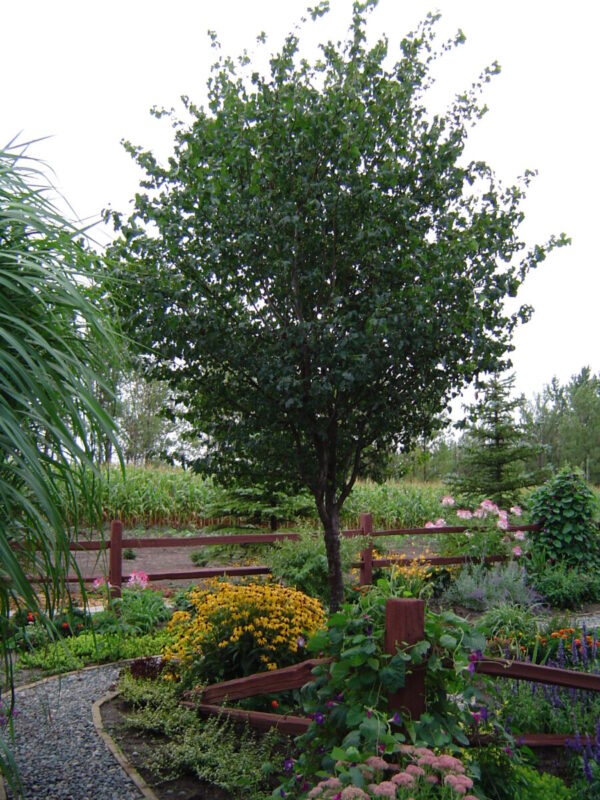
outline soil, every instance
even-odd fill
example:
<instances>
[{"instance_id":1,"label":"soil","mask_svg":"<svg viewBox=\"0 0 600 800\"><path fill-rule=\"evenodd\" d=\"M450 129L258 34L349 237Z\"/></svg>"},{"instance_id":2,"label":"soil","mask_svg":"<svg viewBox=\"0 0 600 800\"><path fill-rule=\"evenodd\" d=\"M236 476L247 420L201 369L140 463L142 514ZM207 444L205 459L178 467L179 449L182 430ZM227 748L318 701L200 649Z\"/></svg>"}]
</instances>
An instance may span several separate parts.
<instances>
[{"instance_id":1,"label":"soil","mask_svg":"<svg viewBox=\"0 0 600 800\"><path fill-rule=\"evenodd\" d=\"M119 696L101 705L101 717L106 730L118 745L130 763L152 789L160 800L233 800L233 796L222 788L198 779L192 775L186 776L173 780L161 782L147 765L152 763L155 747L165 740L161 737L125 727L124 717L130 710L126 703Z\"/></svg>"}]
</instances>

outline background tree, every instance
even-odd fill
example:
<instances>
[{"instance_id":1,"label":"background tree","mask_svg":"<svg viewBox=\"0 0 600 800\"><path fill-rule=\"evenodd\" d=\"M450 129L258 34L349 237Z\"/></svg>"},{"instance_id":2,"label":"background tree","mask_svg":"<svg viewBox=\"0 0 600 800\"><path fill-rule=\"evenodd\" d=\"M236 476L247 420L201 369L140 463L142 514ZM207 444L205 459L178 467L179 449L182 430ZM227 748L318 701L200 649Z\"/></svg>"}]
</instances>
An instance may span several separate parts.
<instances>
[{"instance_id":1,"label":"background tree","mask_svg":"<svg viewBox=\"0 0 600 800\"><path fill-rule=\"evenodd\" d=\"M104 354L111 351L111 337L100 311L86 296L82 288L84 276L91 280L90 257L79 242L80 234L61 217L45 197L50 186L32 160L22 155L21 148L0 150L0 652L3 657L3 679L0 687L12 686L11 662L7 651L9 608L36 610L49 627L48 613L65 595L65 578L70 562L69 512L77 511L77 494L87 499L92 510L94 501L89 479L94 457L89 442L95 437L112 436L112 423L97 401L96 392L105 364ZM0 770L8 775L10 760L4 737L0 737ZM40 580L41 591L35 592L26 575L32 574Z\"/></svg>"},{"instance_id":2,"label":"background tree","mask_svg":"<svg viewBox=\"0 0 600 800\"><path fill-rule=\"evenodd\" d=\"M584 367L578 375L573 375L568 383L562 386L556 377L524 409L523 419L530 436L540 445L539 464L549 465L556 470L566 466L579 467L587 481L600 483L600 376L594 376L589 367Z\"/></svg>"},{"instance_id":3,"label":"background tree","mask_svg":"<svg viewBox=\"0 0 600 800\"><path fill-rule=\"evenodd\" d=\"M116 420L124 459L127 464L147 464L154 460L168 459L177 448L178 442L175 422L165 416L164 412L169 411L173 404L170 390L165 382L147 380L140 372L133 369L120 377L118 388L118 400L116 410Z\"/></svg>"},{"instance_id":4,"label":"background tree","mask_svg":"<svg viewBox=\"0 0 600 800\"><path fill-rule=\"evenodd\" d=\"M176 146L167 166L161 166L151 154L129 144L128 149L147 174L129 221L113 216L121 235L112 252L122 323L130 336L153 355L148 369L185 396L189 423L209 436L218 475L279 485L304 484L312 491L325 534L332 608L339 606L343 593L339 546L339 513L354 484L365 447L407 447L414 437L428 432L436 415L476 374L501 368L515 326L531 314L528 306L509 316L502 298L515 295L528 270L541 261L555 241L526 253L516 231L523 218L520 205L530 173L516 186L501 188L487 164L464 159L467 130L485 111L477 102L481 87L498 69L489 68L470 91L458 96L445 115L429 116L423 102L433 58L434 16L401 42L399 62L388 65L388 41L366 46L366 13L376 2L355 2L348 41L324 44L314 65L300 57L298 36L289 34L281 51L270 58L270 75L260 75L247 60L218 59L208 86L208 108L184 100L190 121L174 120ZM443 49L463 41L461 33Z\"/></svg>"},{"instance_id":5,"label":"background tree","mask_svg":"<svg viewBox=\"0 0 600 800\"><path fill-rule=\"evenodd\" d=\"M541 473L529 471L526 465L534 459L537 448L529 439L526 431L519 421L519 412L524 403L524 398L511 398L515 380L514 375L503 377L494 374L485 384L482 398L469 407L467 417L461 426L466 431L460 443L459 472L450 479L453 490L472 502L477 502L486 497L505 508L518 501L520 489L539 483Z\"/></svg>"}]
</instances>

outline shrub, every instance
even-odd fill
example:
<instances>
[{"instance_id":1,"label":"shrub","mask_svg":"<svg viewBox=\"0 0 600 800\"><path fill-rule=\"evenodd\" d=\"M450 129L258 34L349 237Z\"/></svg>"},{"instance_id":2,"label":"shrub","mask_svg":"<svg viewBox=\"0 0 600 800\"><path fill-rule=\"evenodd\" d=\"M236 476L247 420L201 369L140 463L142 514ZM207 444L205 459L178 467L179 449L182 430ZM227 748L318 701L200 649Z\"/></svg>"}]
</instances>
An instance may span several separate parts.
<instances>
[{"instance_id":1,"label":"shrub","mask_svg":"<svg viewBox=\"0 0 600 800\"><path fill-rule=\"evenodd\" d=\"M324 624L324 611L319 601L295 590L275 584L263 583L234 584L219 580L206 581L205 587L192 590L189 594L192 611L176 611L168 627L173 639L164 653L166 658L174 662L171 667L186 682L227 680L270 669L287 666L303 659L305 638Z\"/></svg>"},{"instance_id":2,"label":"shrub","mask_svg":"<svg viewBox=\"0 0 600 800\"><path fill-rule=\"evenodd\" d=\"M525 568L514 562L510 562L506 565L494 565L491 569L481 564L465 567L459 574L442 596L440 602L447 605L458 604L474 610L483 610L504 603L511 603L523 606L530 606L539 601L539 597L527 583Z\"/></svg>"},{"instance_id":3,"label":"shrub","mask_svg":"<svg viewBox=\"0 0 600 800\"><path fill-rule=\"evenodd\" d=\"M147 588L143 589L137 589L123 588L122 597L111 601L111 606L106 610L92 616L92 622L94 629L100 633L120 633L124 635L146 634L152 631L157 625L168 620L172 614L171 610L166 606L161 593Z\"/></svg>"},{"instance_id":4,"label":"shrub","mask_svg":"<svg viewBox=\"0 0 600 800\"><path fill-rule=\"evenodd\" d=\"M543 570L530 574L530 580L534 587L545 599L552 606L558 608L579 608L584 602L596 602L600 597L600 579L596 573L569 567L564 561L559 563L547 565Z\"/></svg>"},{"instance_id":5,"label":"shrub","mask_svg":"<svg viewBox=\"0 0 600 800\"><path fill-rule=\"evenodd\" d=\"M596 522L598 511L598 500L579 472L563 469L550 480L531 494L528 503L531 522L540 524L543 529L532 538L531 546L534 551L543 551L551 561L563 561L569 565L583 566L587 569L600 566L600 555L598 551L599 537Z\"/></svg>"},{"instance_id":6,"label":"shrub","mask_svg":"<svg viewBox=\"0 0 600 800\"><path fill-rule=\"evenodd\" d=\"M484 633L489 641L488 646L492 651L499 650L501 655L505 655L507 651L518 657L526 650L531 642L535 640L537 632L537 620L530 610L514 603L503 603L486 611L477 624L477 628Z\"/></svg>"},{"instance_id":7,"label":"shrub","mask_svg":"<svg viewBox=\"0 0 600 800\"><path fill-rule=\"evenodd\" d=\"M278 542L268 554L268 561L274 577L289 586L318 599L324 604L329 602L329 590L328 565L323 534L301 533L298 541L286 540ZM342 566L344 574L344 584L347 589L350 582L351 563L358 558L358 552L365 546L363 537L349 538L342 537L340 542Z\"/></svg>"}]
</instances>

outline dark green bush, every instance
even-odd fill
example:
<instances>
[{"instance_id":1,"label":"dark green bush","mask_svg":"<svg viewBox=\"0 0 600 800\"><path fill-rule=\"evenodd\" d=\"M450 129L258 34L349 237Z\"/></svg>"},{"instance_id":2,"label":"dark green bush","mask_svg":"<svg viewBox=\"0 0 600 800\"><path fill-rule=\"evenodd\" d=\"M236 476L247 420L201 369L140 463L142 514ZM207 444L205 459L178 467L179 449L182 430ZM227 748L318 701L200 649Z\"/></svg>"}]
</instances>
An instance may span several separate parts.
<instances>
[{"instance_id":1,"label":"dark green bush","mask_svg":"<svg viewBox=\"0 0 600 800\"><path fill-rule=\"evenodd\" d=\"M569 565L591 569L600 565L600 554L598 550L600 539L596 523L598 515L598 500L579 472L568 469L563 469L547 482L532 493L528 501L530 521L542 525L542 530L531 537L531 547L534 553L543 551L549 561L562 561Z\"/></svg>"},{"instance_id":2,"label":"dark green bush","mask_svg":"<svg viewBox=\"0 0 600 800\"><path fill-rule=\"evenodd\" d=\"M586 602L597 602L600 598L600 577L594 573L568 566L565 562L553 564L548 564L543 570L530 574L530 580L535 588L550 605L556 608L577 608Z\"/></svg>"}]
</instances>

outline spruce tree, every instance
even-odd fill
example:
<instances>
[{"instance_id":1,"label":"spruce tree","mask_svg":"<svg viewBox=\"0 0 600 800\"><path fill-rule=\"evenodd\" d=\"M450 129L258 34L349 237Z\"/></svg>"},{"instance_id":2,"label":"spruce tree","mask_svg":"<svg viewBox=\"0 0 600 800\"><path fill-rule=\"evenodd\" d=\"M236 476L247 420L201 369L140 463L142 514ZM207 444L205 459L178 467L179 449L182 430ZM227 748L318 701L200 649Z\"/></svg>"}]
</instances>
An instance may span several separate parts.
<instances>
[{"instance_id":1,"label":"spruce tree","mask_svg":"<svg viewBox=\"0 0 600 800\"><path fill-rule=\"evenodd\" d=\"M538 482L539 476L527 468L527 463L534 463L537 447L530 441L524 428L517 420L517 415L524 402L523 398L511 398L515 381L514 374L503 377L495 373L484 385L483 396L468 408L465 420L457 426L465 431L460 447L459 471L451 480L452 490L470 502L477 502L486 497L505 508L518 501L520 490Z\"/></svg>"}]
</instances>

